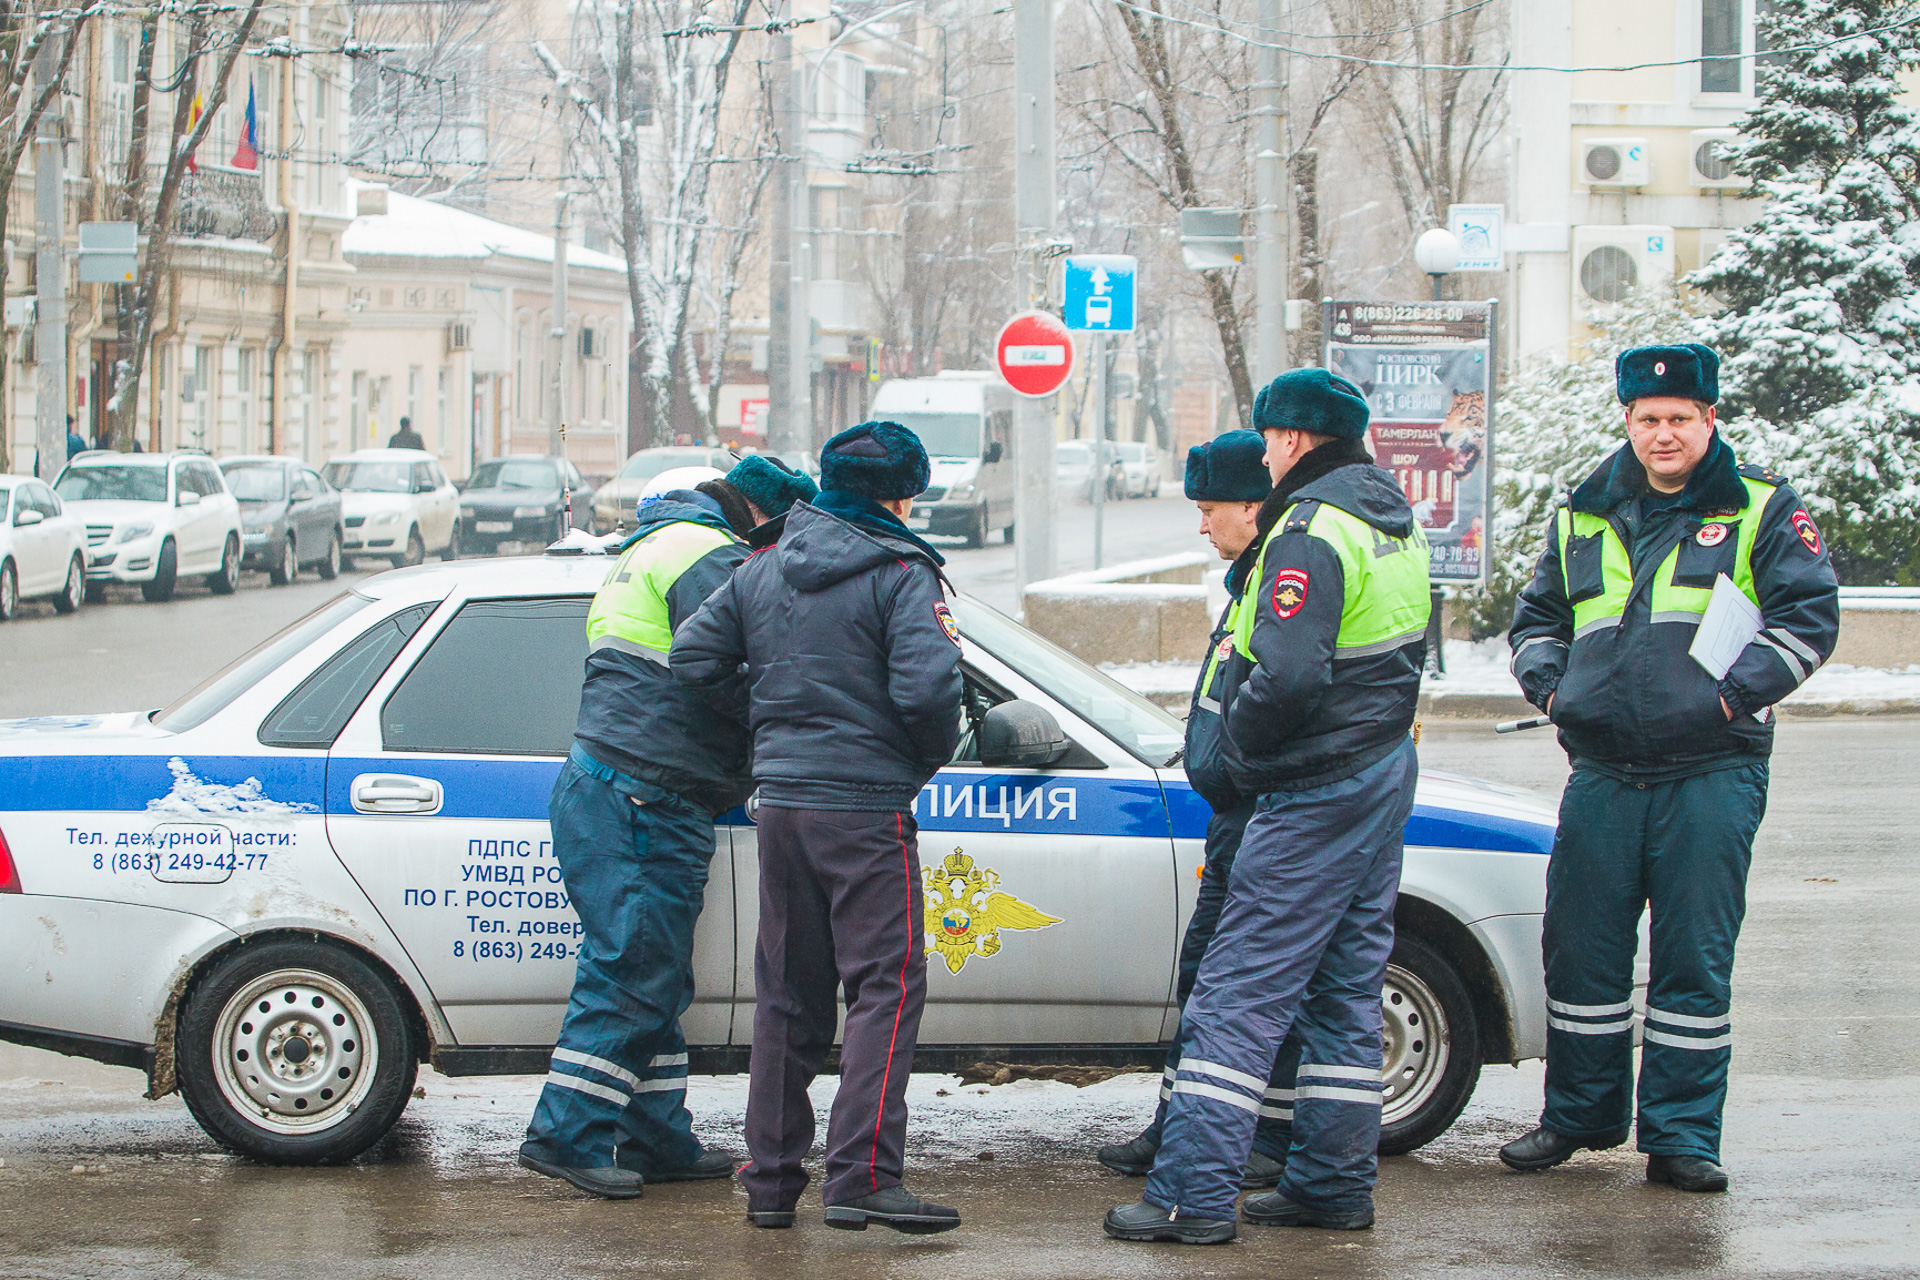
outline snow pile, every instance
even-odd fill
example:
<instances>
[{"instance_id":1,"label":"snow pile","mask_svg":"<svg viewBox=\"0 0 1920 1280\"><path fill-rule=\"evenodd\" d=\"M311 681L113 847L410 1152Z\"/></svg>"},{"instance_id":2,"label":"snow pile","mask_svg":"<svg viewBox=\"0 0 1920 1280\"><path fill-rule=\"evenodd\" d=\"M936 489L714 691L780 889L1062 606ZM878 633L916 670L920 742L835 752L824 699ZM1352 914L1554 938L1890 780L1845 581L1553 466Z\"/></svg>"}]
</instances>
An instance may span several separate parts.
<instances>
[{"instance_id":1,"label":"snow pile","mask_svg":"<svg viewBox=\"0 0 1920 1280\"><path fill-rule=\"evenodd\" d=\"M167 762L174 782L168 794L148 802L147 812L163 814L192 815L214 814L259 817L290 817L296 814L318 812L317 806L308 803L279 801L266 796L258 779L250 777L235 785L212 783L197 777L182 758L174 757Z\"/></svg>"},{"instance_id":2,"label":"snow pile","mask_svg":"<svg viewBox=\"0 0 1920 1280\"><path fill-rule=\"evenodd\" d=\"M462 210L390 191L387 197L388 213L355 217L342 237L342 251L347 255L386 255L425 258L486 258L494 255L546 263L553 262L552 237L501 223ZM626 273L624 259L569 244L567 258L569 267ZM353 183L354 190L368 184Z\"/></svg>"}]
</instances>

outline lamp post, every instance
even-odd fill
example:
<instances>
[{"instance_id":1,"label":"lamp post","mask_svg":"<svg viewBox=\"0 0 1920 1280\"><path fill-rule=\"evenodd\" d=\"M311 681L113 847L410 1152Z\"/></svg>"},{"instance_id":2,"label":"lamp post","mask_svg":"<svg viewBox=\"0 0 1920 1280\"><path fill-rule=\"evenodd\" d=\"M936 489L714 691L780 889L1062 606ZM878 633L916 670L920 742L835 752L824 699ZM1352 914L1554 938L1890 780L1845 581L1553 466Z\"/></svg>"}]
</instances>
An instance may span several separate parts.
<instances>
[{"instance_id":1,"label":"lamp post","mask_svg":"<svg viewBox=\"0 0 1920 1280\"><path fill-rule=\"evenodd\" d=\"M1452 232L1444 228L1433 228L1421 234L1414 247L1414 256L1421 270L1428 274L1432 282L1432 300L1440 301L1443 277L1457 270L1461 256L1461 245Z\"/></svg>"}]
</instances>

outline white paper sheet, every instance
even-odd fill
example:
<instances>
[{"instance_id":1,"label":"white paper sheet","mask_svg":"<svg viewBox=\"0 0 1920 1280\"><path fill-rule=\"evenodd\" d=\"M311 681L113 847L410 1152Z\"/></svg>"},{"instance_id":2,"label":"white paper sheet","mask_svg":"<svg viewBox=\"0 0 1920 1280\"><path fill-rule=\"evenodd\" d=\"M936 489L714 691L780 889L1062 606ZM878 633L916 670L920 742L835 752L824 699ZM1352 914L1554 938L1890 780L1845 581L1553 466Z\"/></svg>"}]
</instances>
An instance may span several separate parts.
<instances>
[{"instance_id":1,"label":"white paper sheet","mask_svg":"<svg viewBox=\"0 0 1920 1280\"><path fill-rule=\"evenodd\" d=\"M1762 628L1763 618L1760 611L1725 573L1716 577L1708 605L1689 651L1691 656L1717 681L1721 679Z\"/></svg>"}]
</instances>

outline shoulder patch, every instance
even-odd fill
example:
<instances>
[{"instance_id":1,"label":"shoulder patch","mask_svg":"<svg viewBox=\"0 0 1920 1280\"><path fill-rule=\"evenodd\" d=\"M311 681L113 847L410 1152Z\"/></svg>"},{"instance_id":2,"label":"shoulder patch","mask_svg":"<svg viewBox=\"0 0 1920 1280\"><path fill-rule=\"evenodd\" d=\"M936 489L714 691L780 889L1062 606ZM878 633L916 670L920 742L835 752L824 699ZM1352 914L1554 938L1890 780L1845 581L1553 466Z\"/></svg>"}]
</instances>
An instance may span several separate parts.
<instances>
[{"instance_id":1,"label":"shoulder patch","mask_svg":"<svg viewBox=\"0 0 1920 1280\"><path fill-rule=\"evenodd\" d=\"M1790 519L1797 534L1810 553L1817 557L1823 552L1822 540L1811 518L1804 508L1797 508L1792 514Z\"/></svg>"},{"instance_id":2,"label":"shoulder patch","mask_svg":"<svg viewBox=\"0 0 1920 1280\"><path fill-rule=\"evenodd\" d=\"M1306 531L1311 524L1321 504L1318 500L1309 499L1296 504L1288 510L1288 514L1281 531L1285 533Z\"/></svg>"},{"instance_id":3,"label":"shoulder patch","mask_svg":"<svg viewBox=\"0 0 1920 1280\"><path fill-rule=\"evenodd\" d=\"M1784 477L1772 469L1756 464L1740 464L1738 469L1743 476L1770 484L1779 485L1786 483Z\"/></svg>"},{"instance_id":4,"label":"shoulder patch","mask_svg":"<svg viewBox=\"0 0 1920 1280\"><path fill-rule=\"evenodd\" d=\"M1304 606L1309 584L1309 575L1304 569L1284 568L1277 571L1272 600L1276 614L1283 620L1293 618Z\"/></svg>"},{"instance_id":5,"label":"shoulder patch","mask_svg":"<svg viewBox=\"0 0 1920 1280\"><path fill-rule=\"evenodd\" d=\"M957 645L961 644L960 630L947 605L943 602L938 602L933 605L933 613L948 638Z\"/></svg>"}]
</instances>

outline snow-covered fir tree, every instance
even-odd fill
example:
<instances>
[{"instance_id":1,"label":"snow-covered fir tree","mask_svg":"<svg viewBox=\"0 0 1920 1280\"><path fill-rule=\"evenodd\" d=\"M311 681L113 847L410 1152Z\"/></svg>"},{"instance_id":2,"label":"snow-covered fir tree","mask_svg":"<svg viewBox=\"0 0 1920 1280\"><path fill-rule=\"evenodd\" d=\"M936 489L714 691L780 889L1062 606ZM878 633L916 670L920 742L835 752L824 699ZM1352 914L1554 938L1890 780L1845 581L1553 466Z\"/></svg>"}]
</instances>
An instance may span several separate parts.
<instances>
[{"instance_id":1,"label":"snow-covered fir tree","mask_svg":"<svg viewBox=\"0 0 1920 1280\"><path fill-rule=\"evenodd\" d=\"M1726 305L1702 323L1700 337L1724 353L1722 423L1737 449L1790 475L1825 526L1844 582L1920 581L1920 369L1920 129L1914 110L1900 102L1899 73L1920 67L1920 13L1913 4L1863 0L1778 0L1758 20L1772 54L1757 68L1759 106L1743 120L1730 157L1767 202L1756 222L1729 234L1720 254L1688 281Z\"/></svg>"}]
</instances>

